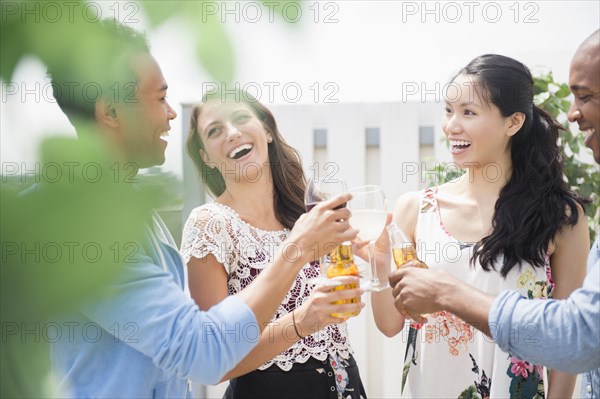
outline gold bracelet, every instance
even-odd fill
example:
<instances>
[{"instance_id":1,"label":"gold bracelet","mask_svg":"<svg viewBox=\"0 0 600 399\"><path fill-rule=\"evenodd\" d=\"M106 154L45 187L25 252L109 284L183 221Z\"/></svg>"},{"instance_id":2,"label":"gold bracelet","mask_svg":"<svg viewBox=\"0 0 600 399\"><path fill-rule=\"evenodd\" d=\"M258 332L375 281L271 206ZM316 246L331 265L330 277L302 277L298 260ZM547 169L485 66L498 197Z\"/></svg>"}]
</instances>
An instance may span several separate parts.
<instances>
[{"instance_id":1,"label":"gold bracelet","mask_svg":"<svg viewBox=\"0 0 600 399\"><path fill-rule=\"evenodd\" d=\"M294 327L295 332L300 339L304 339L306 337L303 337L299 332L296 324L295 317L295 313L294 315L295 310L295 308L292 312L293 325Z\"/></svg>"}]
</instances>

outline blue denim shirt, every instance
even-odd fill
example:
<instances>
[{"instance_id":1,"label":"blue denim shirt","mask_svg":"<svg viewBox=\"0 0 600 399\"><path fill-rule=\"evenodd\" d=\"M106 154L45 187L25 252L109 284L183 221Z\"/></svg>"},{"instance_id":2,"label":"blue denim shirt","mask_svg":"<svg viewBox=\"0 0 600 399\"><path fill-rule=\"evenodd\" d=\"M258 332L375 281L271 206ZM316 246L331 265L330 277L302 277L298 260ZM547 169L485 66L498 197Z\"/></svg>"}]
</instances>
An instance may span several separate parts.
<instances>
[{"instance_id":1,"label":"blue denim shirt","mask_svg":"<svg viewBox=\"0 0 600 399\"><path fill-rule=\"evenodd\" d=\"M565 371L574 374L583 373L582 388L582 398L600 398L600 236L595 240L588 258L588 273L582 287L573 292L567 300L529 300L521 297L519 293L512 291L504 291L494 301L489 317L489 324L494 339L501 349L521 359Z\"/></svg>"},{"instance_id":2,"label":"blue denim shirt","mask_svg":"<svg viewBox=\"0 0 600 399\"><path fill-rule=\"evenodd\" d=\"M60 339L52 345L52 366L59 381L59 395L81 398L154 398L161 397L184 398L189 396L188 379L207 384L217 383L223 375L245 357L258 341L257 321L253 313L245 303L233 295L203 313L184 291L185 283L183 264L178 251L152 230L148 229L147 242L142 245L134 263L123 263L124 271L118 276L119 280L111 285L104 301L80 306L77 312L64 317L62 321L65 328ZM163 235L170 239L170 234L163 228Z\"/></svg>"}]
</instances>

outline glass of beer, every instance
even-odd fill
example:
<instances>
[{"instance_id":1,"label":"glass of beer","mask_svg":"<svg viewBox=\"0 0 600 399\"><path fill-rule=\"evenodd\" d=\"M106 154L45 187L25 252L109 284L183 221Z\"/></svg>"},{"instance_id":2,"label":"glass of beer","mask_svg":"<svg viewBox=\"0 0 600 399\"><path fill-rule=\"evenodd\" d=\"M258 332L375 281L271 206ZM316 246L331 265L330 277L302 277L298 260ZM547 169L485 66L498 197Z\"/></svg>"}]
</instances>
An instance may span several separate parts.
<instances>
[{"instance_id":1,"label":"glass of beer","mask_svg":"<svg viewBox=\"0 0 600 399\"><path fill-rule=\"evenodd\" d=\"M329 258L329 263L326 272L327 278L334 278L340 276L354 276L359 277L359 271L357 265L355 264L352 252L351 245L341 244L332 251ZM346 318L358 315L359 311L352 312L334 313L333 312L332 317ZM360 297L356 297L349 299L336 301L332 304L338 304L357 303L360 301ZM342 285L339 285L333 288L334 291L357 288L357 284L346 284Z\"/></svg>"},{"instance_id":2,"label":"glass of beer","mask_svg":"<svg viewBox=\"0 0 600 399\"><path fill-rule=\"evenodd\" d=\"M388 228L390 238L392 246L392 251L394 262L397 268L403 267L407 262L412 261L415 267L424 268L428 267L418 259L415 245L402 230L396 222L392 222Z\"/></svg>"},{"instance_id":3,"label":"glass of beer","mask_svg":"<svg viewBox=\"0 0 600 399\"><path fill-rule=\"evenodd\" d=\"M411 260L414 267L428 269L427 265L419 260L417 256L416 246L408 237L396 222L393 222L389 225L388 230L392 247L392 252L395 265L399 269L405 266ZM429 315L425 314L420 317L426 317Z\"/></svg>"}]
</instances>

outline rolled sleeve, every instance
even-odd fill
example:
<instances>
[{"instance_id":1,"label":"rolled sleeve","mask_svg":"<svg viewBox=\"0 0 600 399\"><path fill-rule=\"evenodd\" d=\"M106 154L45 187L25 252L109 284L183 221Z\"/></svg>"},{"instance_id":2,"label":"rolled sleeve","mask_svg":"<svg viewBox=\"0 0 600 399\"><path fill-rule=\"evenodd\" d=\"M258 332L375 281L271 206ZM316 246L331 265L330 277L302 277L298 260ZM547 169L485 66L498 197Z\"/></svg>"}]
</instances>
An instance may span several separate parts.
<instances>
[{"instance_id":1,"label":"rolled sleeve","mask_svg":"<svg viewBox=\"0 0 600 399\"><path fill-rule=\"evenodd\" d=\"M523 297L516 291L503 291L497 296L492 305L489 315L488 322L492 336L497 345L505 352L510 352L510 330L512 322L512 315L517 303Z\"/></svg>"},{"instance_id":2,"label":"rolled sleeve","mask_svg":"<svg viewBox=\"0 0 600 399\"><path fill-rule=\"evenodd\" d=\"M241 361L259 341L260 335L256 318L248 306L237 297L229 297L207 311L201 311L191 298L187 296L175 282L171 274L163 271L148 258L141 256L137 264L127 266L119 281L112 285L103 300L86 307L81 311L91 320L97 323L105 330L110 332L113 325L124 325L128 322L135 327L135 338L123 342L150 358L156 366L181 378L190 379L205 384L216 384L223 375Z\"/></svg>"},{"instance_id":3,"label":"rolled sleeve","mask_svg":"<svg viewBox=\"0 0 600 399\"><path fill-rule=\"evenodd\" d=\"M203 374L204 384L217 384L223 376L245 357L260 340L260 331L254 314L246 304L236 296L230 296L207 311L201 313L203 319L201 323L203 340L206 344L205 348L207 357L203 363L208 364L208 369L202 372L202 367L197 371Z\"/></svg>"},{"instance_id":4,"label":"rolled sleeve","mask_svg":"<svg viewBox=\"0 0 600 399\"><path fill-rule=\"evenodd\" d=\"M502 292L493 303L488 320L493 338L502 350L524 360L575 374L600 367L600 277L597 265L587 276L583 287L577 290L566 300L530 300L522 297L518 292L510 291Z\"/></svg>"}]
</instances>

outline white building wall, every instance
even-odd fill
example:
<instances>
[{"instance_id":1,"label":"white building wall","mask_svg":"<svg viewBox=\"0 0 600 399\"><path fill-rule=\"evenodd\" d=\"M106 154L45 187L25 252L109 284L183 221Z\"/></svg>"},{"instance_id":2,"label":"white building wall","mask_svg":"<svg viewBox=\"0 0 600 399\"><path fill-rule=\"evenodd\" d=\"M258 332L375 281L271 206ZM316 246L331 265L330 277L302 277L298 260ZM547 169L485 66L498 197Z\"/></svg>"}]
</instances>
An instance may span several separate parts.
<instances>
[{"instance_id":1,"label":"white building wall","mask_svg":"<svg viewBox=\"0 0 600 399\"><path fill-rule=\"evenodd\" d=\"M361 105L355 104L328 104L327 144L327 161L332 162L336 169L330 168L329 169L345 180L348 188L364 184L365 180L365 160L366 156L365 137L364 133L365 123L364 109Z\"/></svg>"}]
</instances>

